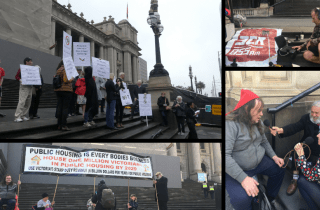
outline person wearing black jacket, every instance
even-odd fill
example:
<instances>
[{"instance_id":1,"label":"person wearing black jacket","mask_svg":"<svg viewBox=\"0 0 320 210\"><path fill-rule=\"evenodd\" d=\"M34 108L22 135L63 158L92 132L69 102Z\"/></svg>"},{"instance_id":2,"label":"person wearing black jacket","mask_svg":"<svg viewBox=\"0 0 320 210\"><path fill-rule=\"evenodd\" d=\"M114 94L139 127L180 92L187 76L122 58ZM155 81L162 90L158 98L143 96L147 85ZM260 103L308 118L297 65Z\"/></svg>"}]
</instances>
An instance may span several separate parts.
<instances>
[{"instance_id":1,"label":"person wearing black jacket","mask_svg":"<svg viewBox=\"0 0 320 210\"><path fill-rule=\"evenodd\" d=\"M131 106L131 115L130 119L133 119L134 114L134 110L135 106L139 105L138 94L146 94L146 88L141 86L142 83L141 80L138 80L137 82L137 86L134 87L134 91L133 92L134 96L133 103ZM141 122L143 118L141 116Z\"/></svg>"},{"instance_id":2,"label":"person wearing black jacket","mask_svg":"<svg viewBox=\"0 0 320 210\"><path fill-rule=\"evenodd\" d=\"M161 172L157 172L156 175L157 179L153 181L153 187L155 188L156 185L155 199L156 203L158 198L159 209L162 210L167 210L167 203L169 200L168 195L168 191L167 186L168 180L167 178L163 176Z\"/></svg>"},{"instance_id":3,"label":"person wearing black jacket","mask_svg":"<svg viewBox=\"0 0 320 210\"><path fill-rule=\"evenodd\" d=\"M92 76L92 67L90 66L85 68L85 75L86 91L84 96L87 98L86 105L84 120L85 125L87 125L86 127L91 127L89 126L88 126L88 122L91 126L95 126L95 121L94 123L93 118L98 112L99 105L98 98L96 84Z\"/></svg>"},{"instance_id":4,"label":"person wearing black jacket","mask_svg":"<svg viewBox=\"0 0 320 210\"><path fill-rule=\"evenodd\" d=\"M42 90L43 80L41 73L41 69L40 66L36 66L38 65L34 66L39 68L39 71L41 79L41 83L42 85L34 85L35 91L36 89L36 94L34 95L32 95L32 99L31 104L29 111L29 115L30 119L36 118L40 118L37 114L39 104L41 95L42 95Z\"/></svg>"},{"instance_id":5,"label":"person wearing black jacket","mask_svg":"<svg viewBox=\"0 0 320 210\"><path fill-rule=\"evenodd\" d=\"M118 84L119 85L115 86L113 81L114 77L114 73L110 73L110 79L108 79L105 85L106 90L107 94L107 101L106 120L106 128L114 130L118 130L119 129L114 126L114 111L116 103L116 94L119 90L121 85L119 81Z\"/></svg>"},{"instance_id":6,"label":"person wearing black jacket","mask_svg":"<svg viewBox=\"0 0 320 210\"><path fill-rule=\"evenodd\" d=\"M195 124L197 123L196 118L195 120L196 115L193 109L194 108L194 104L193 102L189 102L187 103L186 114L186 120L189 130L189 135L188 139L198 139L197 134L195 128Z\"/></svg>"},{"instance_id":7,"label":"person wearing black jacket","mask_svg":"<svg viewBox=\"0 0 320 210\"><path fill-rule=\"evenodd\" d=\"M161 113L163 119L162 126L168 126L167 115L168 111L166 107L168 107L170 103L169 104L169 100L165 97L165 92L162 92L160 97L158 98L157 105L159 106L159 110Z\"/></svg>"},{"instance_id":8,"label":"person wearing black jacket","mask_svg":"<svg viewBox=\"0 0 320 210\"><path fill-rule=\"evenodd\" d=\"M118 90L116 92L116 124L117 126L115 127L119 128L124 127L122 124L122 120L123 116L124 106L122 106L122 104L120 96L120 91L126 88L123 85L121 78L117 78L116 81L116 87ZM119 83L120 85L117 84Z\"/></svg>"},{"instance_id":9,"label":"person wearing black jacket","mask_svg":"<svg viewBox=\"0 0 320 210\"><path fill-rule=\"evenodd\" d=\"M295 123L287 125L281 128L275 126L270 129L271 132L275 137L278 133L281 138L288 137L297 133L304 130L304 134L299 142L303 142L307 137L311 137L315 140L310 146L311 152L310 159L313 165L315 165L318 158L320 154L320 148L317 144L318 140L317 135L319 134L320 118L320 101L315 101L312 105L310 113L303 115L299 121ZM297 184L298 176L295 175L300 173L295 169L294 173L294 177L291 183L287 189L287 195L293 195L297 188ZM309 150L306 150L306 156L309 157ZM295 168L295 164L292 160L292 168ZM292 154L292 159L294 159L294 154Z\"/></svg>"},{"instance_id":10,"label":"person wearing black jacket","mask_svg":"<svg viewBox=\"0 0 320 210\"><path fill-rule=\"evenodd\" d=\"M177 121L178 127L178 135L185 135L185 125L184 127L185 122L184 120L186 115L185 114L185 104L182 100L182 98L181 96L177 96L177 98L172 107L172 109L175 113ZM182 129L182 134L181 132Z\"/></svg>"},{"instance_id":11,"label":"person wearing black jacket","mask_svg":"<svg viewBox=\"0 0 320 210\"><path fill-rule=\"evenodd\" d=\"M113 209L109 208L103 208L102 204L101 203L102 195L102 191L105 189L111 189L106 185L104 180L101 180L98 185L98 189L97 193L92 196L92 203L96 204L95 209L96 210L116 210L116 197L115 200L115 205Z\"/></svg>"}]
</instances>

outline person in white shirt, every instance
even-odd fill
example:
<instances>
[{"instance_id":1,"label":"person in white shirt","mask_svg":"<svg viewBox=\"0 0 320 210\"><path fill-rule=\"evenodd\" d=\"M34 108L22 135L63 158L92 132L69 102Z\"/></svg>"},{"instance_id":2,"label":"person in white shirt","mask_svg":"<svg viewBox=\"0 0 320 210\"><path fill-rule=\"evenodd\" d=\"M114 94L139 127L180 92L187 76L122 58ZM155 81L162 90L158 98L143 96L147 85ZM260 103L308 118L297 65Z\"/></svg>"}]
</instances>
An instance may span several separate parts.
<instances>
[{"instance_id":1,"label":"person in white shirt","mask_svg":"<svg viewBox=\"0 0 320 210\"><path fill-rule=\"evenodd\" d=\"M47 193L43 193L42 196L43 199L39 200L37 204L37 208L43 208L43 209L51 207L53 205L54 205L55 202L54 201L51 203L50 203L48 194Z\"/></svg>"}]
</instances>

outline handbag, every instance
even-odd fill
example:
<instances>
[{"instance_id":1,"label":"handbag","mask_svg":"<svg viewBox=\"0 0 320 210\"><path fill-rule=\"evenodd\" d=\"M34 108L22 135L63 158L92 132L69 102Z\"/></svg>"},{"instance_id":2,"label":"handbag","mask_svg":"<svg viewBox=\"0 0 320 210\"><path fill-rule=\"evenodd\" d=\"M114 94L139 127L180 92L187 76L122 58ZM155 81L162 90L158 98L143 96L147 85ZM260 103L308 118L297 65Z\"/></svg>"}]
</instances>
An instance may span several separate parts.
<instances>
[{"instance_id":1,"label":"handbag","mask_svg":"<svg viewBox=\"0 0 320 210\"><path fill-rule=\"evenodd\" d=\"M56 75L53 79L53 88L56 89L60 88L61 86L61 79L59 75Z\"/></svg>"}]
</instances>

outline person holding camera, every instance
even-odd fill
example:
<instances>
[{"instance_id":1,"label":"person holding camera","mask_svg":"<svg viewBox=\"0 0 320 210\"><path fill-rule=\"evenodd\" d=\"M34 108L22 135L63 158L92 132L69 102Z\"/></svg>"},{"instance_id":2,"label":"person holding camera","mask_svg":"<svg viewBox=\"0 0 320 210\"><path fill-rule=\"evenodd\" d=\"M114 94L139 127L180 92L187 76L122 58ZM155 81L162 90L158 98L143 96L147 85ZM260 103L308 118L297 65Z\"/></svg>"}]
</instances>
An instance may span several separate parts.
<instances>
[{"instance_id":1,"label":"person holding camera","mask_svg":"<svg viewBox=\"0 0 320 210\"><path fill-rule=\"evenodd\" d=\"M167 115L169 108L170 110L169 104L170 104L168 99L165 96L165 92L162 92L160 97L158 98L157 105L159 106L159 110L161 113L163 119L162 126L168 127L166 126L168 126Z\"/></svg>"},{"instance_id":2,"label":"person holding camera","mask_svg":"<svg viewBox=\"0 0 320 210\"><path fill-rule=\"evenodd\" d=\"M298 182L298 188L300 192L300 193L305 200L309 208L309 209L314 210L320 209L320 199L319 201L320 193L320 158L318 158L317 162L313 167L309 167L307 163L307 160L302 146L299 142L294 148L297 153L299 157L299 158L295 160L297 164L298 168L300 168L303 175L299 177ZM320 133L317 135L318 139L318 147L320 144Z\"/></svg>"},{"instance_id":3,"label":"person holding camera","mask_svg":"<svg viewBox=\"0 0 320 210\"><path fill-rule=\"evenodd\" d=\"M311 12L312 22L316 24L316 25L311 36L305 43L300 46L295 46L291 48L296 49L299 51L303 48L306 47L307 50L303 53L303 57L307 60L314 63L320 64L320 54L319 56L320 46L319 44L320 40L320 8L315 8L311 10Z\"/></svg>"}]
</instances>

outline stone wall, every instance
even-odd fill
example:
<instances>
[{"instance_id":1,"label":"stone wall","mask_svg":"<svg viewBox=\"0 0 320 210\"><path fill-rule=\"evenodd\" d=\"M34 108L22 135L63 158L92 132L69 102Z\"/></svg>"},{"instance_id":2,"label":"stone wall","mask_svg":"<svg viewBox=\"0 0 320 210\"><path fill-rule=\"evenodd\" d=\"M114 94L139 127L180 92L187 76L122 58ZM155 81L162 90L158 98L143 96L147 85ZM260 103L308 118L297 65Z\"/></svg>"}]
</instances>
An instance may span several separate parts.
<instances>
[{"instance_id":1,"label":"stone wall","mask_svg":"<svg viewBox=\"0 0 320 210\"><path fill-rule=\"evenodd\" d=\"M50 41L51 39L51 22L52 4L52 0L1 0L0 15L0 38L5 40L25 46L34 49L36 49L43 52L50 53L49 48L52 44Z\"/></svg>"}]
</instances>

